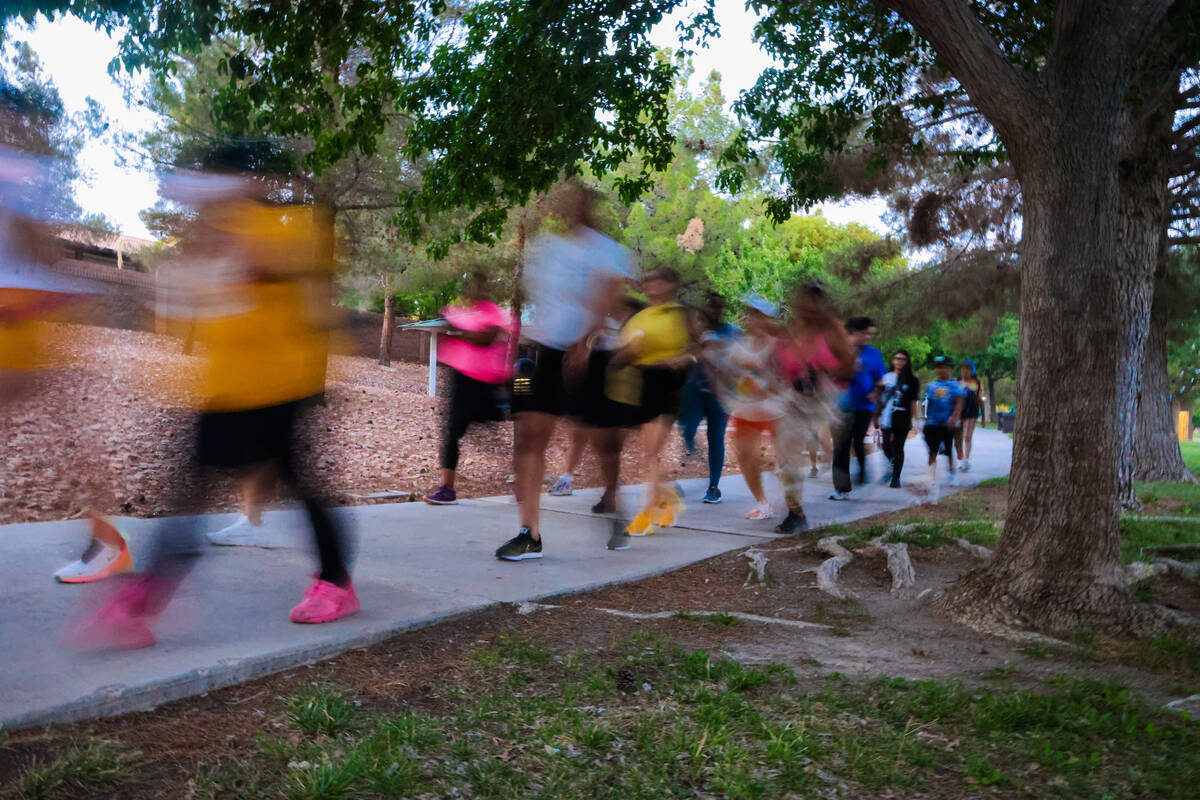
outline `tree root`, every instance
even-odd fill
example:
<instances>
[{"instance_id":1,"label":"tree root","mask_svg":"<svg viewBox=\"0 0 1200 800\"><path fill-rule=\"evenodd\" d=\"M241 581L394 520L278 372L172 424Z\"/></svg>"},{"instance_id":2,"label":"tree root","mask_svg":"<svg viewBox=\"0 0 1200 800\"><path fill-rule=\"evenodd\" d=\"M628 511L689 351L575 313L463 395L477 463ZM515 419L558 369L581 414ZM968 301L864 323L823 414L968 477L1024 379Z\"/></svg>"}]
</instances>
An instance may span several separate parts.
<instances>
[{"instance_id":1,"label":"tree root","mask_svg":"<svg viewBox=\"0 0 1200 800\"><path fill-rule=\"evenodd\" d=\"M799 620L769 617L745 612L701 610L685 611L634 612L598 607L583 607L588 610L628 619L643 620L657 620L688 616L705 618L718 617L731 617L744 621L765 624L774 624L794 628L828 630L831 626ZM532 602L515 603L517 615L525 615L539 611L547 611L562 608L562 606Z\"/></svg>"},{"instance_id":2,"label":"tree root","mask_svg":"<svg viewBox=\"0 0 1200 800\"><path fill-rule=\"evenodd\" d=\"M986 561L992 557L992 550L983 546L974 544L962 538L957 538L955 541L958 546L965 550L980 561Z\"/></svg>"},{"instance_id":3,"label":"tree root","mask_svg":"<svg viewBox=\"0 0 1200 800\"><path fill-rule=\"evenodd\" d=\"M1151 562L1135 562L1125 566L1125 577L1130 585L1149 579L1163 575L1172 575L1192 580L1200 579L1200 562L1182 562L1168 558L1158 558Z\"/></svg>"},{"instance_id":4,"label":"tree root","mask_svg":"<svg viewBox=\"0 0 1200 800\"><path fill-rule=\"evenodd\" d=\"M767 552L752 546L740 555L749 561L749 570L743 588L750 588L752 581L756 581L759 585L765 585L768 579L766 567L768 558ZM807 550L811 548L811 543L805 543L800 545L776 548L771 548L769 552L773 555L781 552Z\"/></svg>"},{"instance_id":5,"label":"tree root","mask_svg":"<svg viewBox=\"0 0 1200 800\"><path fill-rule=\"evenodd\" d=\"M915 572L908 551L906 543L885 543L882 536L871 540L865 550L881 552L886 555L888 569L892 577L892 592L913 586L916 581Z\"/></svg>"},{"instance_id":6,"label":"tree root","mask_svg":"<svg viewBox=\"0 0 1200 800\"><path fill-rule=\"evenodd\" d=\"M840 544L840 539L845 537L826 537L818 540L816 548L820 551L832 556L816 568L817 588L841 600L855 599L856 595L851 591L841 586L838 580L841 570L853 560L853 554Z\"/></svg>"}]
</instances>

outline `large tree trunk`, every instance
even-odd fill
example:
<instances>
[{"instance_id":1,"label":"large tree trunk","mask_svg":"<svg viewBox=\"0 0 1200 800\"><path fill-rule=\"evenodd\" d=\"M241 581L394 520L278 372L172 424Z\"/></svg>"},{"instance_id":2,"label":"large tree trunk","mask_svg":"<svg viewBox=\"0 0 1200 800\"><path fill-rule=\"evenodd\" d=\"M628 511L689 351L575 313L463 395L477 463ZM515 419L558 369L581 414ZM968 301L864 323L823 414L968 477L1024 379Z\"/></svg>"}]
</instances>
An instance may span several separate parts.
<instances>
[{"instance_id":1,"label":"large tree trunk","mask_svg":"<svg viewBox=\"0 0 1200 800\"><path fill-rule=\"evenodd\" d=\"M995 411L996 402L995 395L995 380L992 373L985 373L985 381L987 385L988 398L985 407L985 423L998 423Z\"/></svg>"},{"instance_id":2,"label":"large tree trunk","mask_svg":"<svg viewBox=\"0 0 1200 800\"><path fill-rule=\"evenodd\" d=\"M1144 355L1144 365L1138 407L1136 442L1131 456L1137 480L1155 481L1191 482L1195 479L1183 460L1178 440L1176 424L1177 416L1173 413L1167 371L1167 348L1166 325L1160 314L1152 314Z\"/></svg>"},{"instance_id":3,"label":"large tree trunk","mask_svg":"<svg viewBox=\"0 0 1200 800\"><path fill-rule=\"evenodd\" d=\"M395 294L389 290L385 293L384 308L384 315L381 333L379 356L379 365L384 366L390 366L392 341L395 325Z\"/></svg>"},{"instance_id":4,"label":"large tree trunk","mask_svg":"<svg viewBox=\"0 0 1200 800\"><path fill-rule=\"evenodd\" d=\"M1117 272L1118 163L1116 122L1121 93L1119 87L1091 84L1083 71L1051 92L1043 128L1021 142L1008 142L1023 190L1024 224L1020 313L1021 368L1018 375L1018 406L1008 514L1004 532L989 564L966 575L937 601L940 608L966 623L984 627L997 624L1068 635L1082 627L1132 628L1133 602L1121 569L1117 506L1118 362L1114 357L1123 342Z\"/></svg>"}]
</instances>

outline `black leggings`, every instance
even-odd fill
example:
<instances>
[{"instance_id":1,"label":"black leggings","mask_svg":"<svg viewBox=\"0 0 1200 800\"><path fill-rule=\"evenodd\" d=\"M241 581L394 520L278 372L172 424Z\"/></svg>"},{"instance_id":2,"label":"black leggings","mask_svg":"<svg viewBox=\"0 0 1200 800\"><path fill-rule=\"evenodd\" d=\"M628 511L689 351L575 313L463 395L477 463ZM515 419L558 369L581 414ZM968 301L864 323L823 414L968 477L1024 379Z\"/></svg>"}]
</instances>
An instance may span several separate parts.
<instances>
[{"instance_id":1,"label":"black leggings","mask_svg":"<svg viewBox=\"0 0 1200 800\"><path fill-rule=\"evenodd\" d=\"M905 446L911 427L911 419L908 413L894 411L891 421L891 427L882 430L883 448L885 455L892 464L892 481L898 483L904 465L905 455Z\"/></svg>"},{"instance_id":2,"label":"black leggings","mask_svg":"<svg viewBox=\"0 0 1200 800\"><path fill-rule=\"evenodd\" d=\"M495 385L477 380L453 369L451 390L445 416L441 449L441 468L456 471L460 456L459 442L474 421L493 421L498 418Z\"/></svg>"},{"instance_id":3,"label":"black leggings","mask_svg":"<svg viewBox=\"0 0 1200 800\"><path fill-rule=\"evenodd\" d=\"M842 422L835 445L833 464L833 478L835 490L845 493L851 492L850 462L852 448L858 461L860 476L865 477L866 465L865 437L874 414L870 411L844 412Z\"/></svg>"},{"instance_id":4,"label":"black leggings","mask_svg":"<svg viewBox=\"0 0 1200 800\"><path fill-rule=\"evenodd\" d=\"M214 427L212 416L201 421L195 456L187 469L174 481L167 499L169 513L183 515L162 520L156 528L147 573L166 579L169 589L164 604L174 586L186 576L208 543L202 529L204 505L214 496L219 478L235 465L238 454L252 453L263 458L258 464L243 460L245 466L274 467L281 483L304 507L311 525L319 561L319 579L341 586L349 584L349 542L321 501L311 480L295 460L295 453L303 448L298 421L303 405L296 403L259 411L221 415ZM261 442L230 442L229 437L238 434L241 426L257 422L271 433ZM261 450L250 447L254 444L262 445Z\"/></svg>"}]
</instances>

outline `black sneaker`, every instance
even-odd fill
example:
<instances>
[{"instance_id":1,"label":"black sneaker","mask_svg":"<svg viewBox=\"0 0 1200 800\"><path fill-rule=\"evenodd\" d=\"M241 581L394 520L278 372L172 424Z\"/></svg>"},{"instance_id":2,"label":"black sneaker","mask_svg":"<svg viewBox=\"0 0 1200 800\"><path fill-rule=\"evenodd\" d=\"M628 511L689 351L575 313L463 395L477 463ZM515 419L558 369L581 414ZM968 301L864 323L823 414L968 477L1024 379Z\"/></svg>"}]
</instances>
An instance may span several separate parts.
<instances>
[{"instance_id":1,"label":"black sneaker","mask_svg":"<svg viewBox=\"0 0 1200 800\"><path fill-rule=\"evenodd\" d=\"M591 507L591 513L598 514L612 513L616 510L614 499L606 492L596 504Z\"/></svg>"},{"instance_id":2,"label":"black sneaker","mask_svg":"<svg viewBox=\"0 0 1200 800\"><path fill-rule=\"evenodd\" d=\"M625 530L625 525L618 520L614 519L610 538L607 544L607 549L617 551L630 550L632 536Z\"/></svg>"},{"instance_id":3,"label":"black sneaker","mask_svg":"<svg viewBox=\"0 0 1200 800\"><path fill-rule=\"evenodd\" d=\"M806 517L803 513L799 514L789 511L787 515L775 528L775 532L783 534L793 534L805 531L809 526Z\"/></svg>"},{"instance_id":4,"label":"black sneaker","mask_svg":"<svg viewBox=\"0 0 1200 800\"><path fill-rule=\"evenodd\" d=\"M496 551L496 557L503 560L514 561L529 559L537 559L542 557L542 544L540 539L533 539L528 528L522 528L518 535L507 542Z\"/></svg>"},{"instance_id":5,"label":"black sneaker","mask_svg":"<svg viewBox=\"0 0 1200 800\"><path fill-rule=\"evenodd\" d=\"M891 489L892 488L901 488L901 484L898 477L893 476L889 485Z\"/></svg>"}]
</instances>

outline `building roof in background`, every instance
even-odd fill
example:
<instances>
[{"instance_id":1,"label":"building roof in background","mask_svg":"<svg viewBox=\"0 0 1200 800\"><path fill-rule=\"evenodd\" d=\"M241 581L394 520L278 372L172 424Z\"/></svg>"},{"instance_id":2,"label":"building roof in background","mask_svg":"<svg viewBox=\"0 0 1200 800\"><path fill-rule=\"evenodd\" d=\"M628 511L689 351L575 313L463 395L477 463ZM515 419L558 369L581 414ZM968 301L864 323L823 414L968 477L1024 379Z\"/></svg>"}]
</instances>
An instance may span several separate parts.
<instances>
[{"instance_id":1,"label":"building roof in background","mask_svg":"<svg viewBox=\"0 0 1200 800\"><path fill-rule=\"evenodd\" d=\"M154 240L118 233L100 231L78 223L67 223L56 226L56 237L65 242L80 246L116 252L132 253L158 243Z\"/></svg>"}]
</instances>

